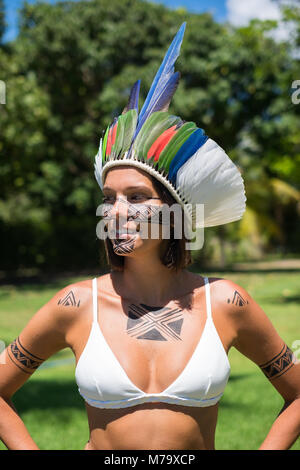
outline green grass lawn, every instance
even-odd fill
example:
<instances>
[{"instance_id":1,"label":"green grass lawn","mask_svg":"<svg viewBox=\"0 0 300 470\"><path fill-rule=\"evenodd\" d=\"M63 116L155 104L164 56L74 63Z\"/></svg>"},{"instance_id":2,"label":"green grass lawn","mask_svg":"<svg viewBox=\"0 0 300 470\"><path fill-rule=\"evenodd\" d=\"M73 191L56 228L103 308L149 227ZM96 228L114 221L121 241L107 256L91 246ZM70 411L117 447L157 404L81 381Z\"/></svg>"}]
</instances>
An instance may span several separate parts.
<instances>
[{"instance_id":1,"label":"green grass lawn","mask_svg":"<svg viewBox=\"0 0 300 470\"><path fill-rule=\"evenodd\" d=\"M44 363L15 395L13 400L30 433L41 449L48 450L74 450L83 448L88 439L88 427L84 403L78 392L74 377L75 364L72 360L72 353L68 350L63 350ZM262 373L258 367L234 349L230 350L229 357L231 368L231 375L223 397L220 402L218 423L216 434L216 449L224 450L257 449L267 434L283 403L281 397ZM286 343L296 352L293 342L300 339L299 272L282 272L256 273L209 273L209 277L218 276L232 280L246 289L263 308ZM0 287L0 339L8 345L21 331L32 315L62 287L81 278L69 278L62 281L39 285L31 285L25 284L20 286L8 285ZM291 449L300 451L300 438ZM0 450L7 448L0 442Z\"/></svg>"}]
</instances>

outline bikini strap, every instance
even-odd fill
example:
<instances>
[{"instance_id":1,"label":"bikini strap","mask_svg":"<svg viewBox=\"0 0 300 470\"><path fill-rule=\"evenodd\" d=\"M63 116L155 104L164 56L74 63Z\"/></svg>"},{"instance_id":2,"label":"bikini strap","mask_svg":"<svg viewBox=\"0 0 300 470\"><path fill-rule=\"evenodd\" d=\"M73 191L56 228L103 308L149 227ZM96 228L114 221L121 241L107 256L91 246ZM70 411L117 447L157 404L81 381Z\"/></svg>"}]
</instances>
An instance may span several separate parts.
<instances>
[{"instance_id":1,"label":"bikini strap","mask_svg":"<svg viewBox=\"0 0 300 470\"><path fill-rule=\"evenodd\" d=\"M97 278L94 278L93 281L92 289L93 307L93 322L98 322L98 298L97 293L98 295L97 288Z\"/></svg>"},{"instance_id":2,"label":"bikini strap","mask_svg":"<svg viewBox=\"0 0 300 470\"><path fill-rule=\"evenodd\" d=\"M207 318L213 319L212 318L211 305L210 290L210 286L209 281L207 277L204 277L205 286L206 298L206 306Z\"/></svg>"}]
</instances>

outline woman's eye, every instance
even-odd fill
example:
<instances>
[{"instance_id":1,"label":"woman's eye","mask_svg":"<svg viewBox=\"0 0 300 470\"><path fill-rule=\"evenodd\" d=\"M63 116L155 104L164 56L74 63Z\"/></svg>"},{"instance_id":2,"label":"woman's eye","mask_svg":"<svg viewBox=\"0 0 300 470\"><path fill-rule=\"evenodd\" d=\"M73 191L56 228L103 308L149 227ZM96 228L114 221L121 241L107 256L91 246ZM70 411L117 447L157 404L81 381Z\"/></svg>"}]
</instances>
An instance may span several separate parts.
<instances>
[{"instance_id":1,"label":"woman's eye","mask_svg":"<svg viewBox=\"0 0 300 470\"><path fill-rule=\"evenodd\" d=\"M108 203L113 204L114 202L113 198L108 197L104 197L103 199L103 203Z\"/></svg>"},{"instance_id":2,"label":"woman's eye","mask_svg":"<svg viewBox=\"0 0 300 470\"><path fill-rule=\"evenodd\" d=\"M143 194L135 194L127 196L127 198L121 198L119 199L125 201L123 202L131 203L140 202L148 200L150 197ZM115 200L116 201L114 197L106 196L107 197L103 197L103 201L101 202L108 204L115 204Z\"/></svg>"},{"instance_id":3,"label":"woman's eye","mask_svg":"<svg viewBox=\"0 0 300 470\"><path fill-rule=\"evenodd\" d=\"M141 194L136 194L138 195L133 195L129 197L129 200L133 201L132 202L145 200L149 199L149 197Z\"/></svg>"}]
</instances>

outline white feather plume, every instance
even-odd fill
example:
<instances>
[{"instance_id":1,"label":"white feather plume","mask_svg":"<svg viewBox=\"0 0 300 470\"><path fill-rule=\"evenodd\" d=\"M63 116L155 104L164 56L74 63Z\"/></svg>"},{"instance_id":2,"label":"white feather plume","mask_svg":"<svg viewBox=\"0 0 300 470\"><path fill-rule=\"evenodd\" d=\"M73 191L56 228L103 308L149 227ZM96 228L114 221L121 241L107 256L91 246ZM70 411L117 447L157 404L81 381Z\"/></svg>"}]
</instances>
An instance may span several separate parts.
<instances>
[{"instance_id":1,"label":"white feather plume","mask_svg":"<svg viewBox=\"0 0 300 470\"><path fill-rule=\"evenodd\" d=\"M182 192L188 202L196 204L204 204L204 227L208 227L220 225L239 220L242 216L245 210L245 203L246 199L244 187L243 179L238 169L219 145L211 139L208 139L206 143L180 168L177 174L176 184L176 188Z\"/></svg>"},{"instance_id":2,"label":"white feather plume","mask_svg":"<svg viewBox=\"0 0 300 470\"><path fill-rule=\"evenodd\" d=\"M101 190L103 190L102 175L102 140L101 138L98 152L95 157L95 161L94 166L95 170L94 175L95 173L95 177L99 185Z\"/></svg>"}]
</instances>

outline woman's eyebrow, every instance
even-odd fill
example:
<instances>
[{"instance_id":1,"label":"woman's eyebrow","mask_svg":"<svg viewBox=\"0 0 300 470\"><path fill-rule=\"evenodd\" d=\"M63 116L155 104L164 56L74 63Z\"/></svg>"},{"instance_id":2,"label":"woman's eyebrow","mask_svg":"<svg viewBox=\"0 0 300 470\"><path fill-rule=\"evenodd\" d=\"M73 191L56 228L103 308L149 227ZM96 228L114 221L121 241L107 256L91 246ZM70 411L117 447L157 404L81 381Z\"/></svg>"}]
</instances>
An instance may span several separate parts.
<instances>
[{"instance_id":1,"label":"woman's eyebrow","mask_svg":"<svg viewBox=\"0 0 300 470\"><path fill-rule=\"evenodd\" d=\"M148 186L144 186L140 185L142 186L131 186L124 189L127 190L146 190L151 191L151 188L147 187ZM114 189L107 186L106 185L103 189L103 190L114 191L115 191Z\"/></svg>"}]
</instances>

